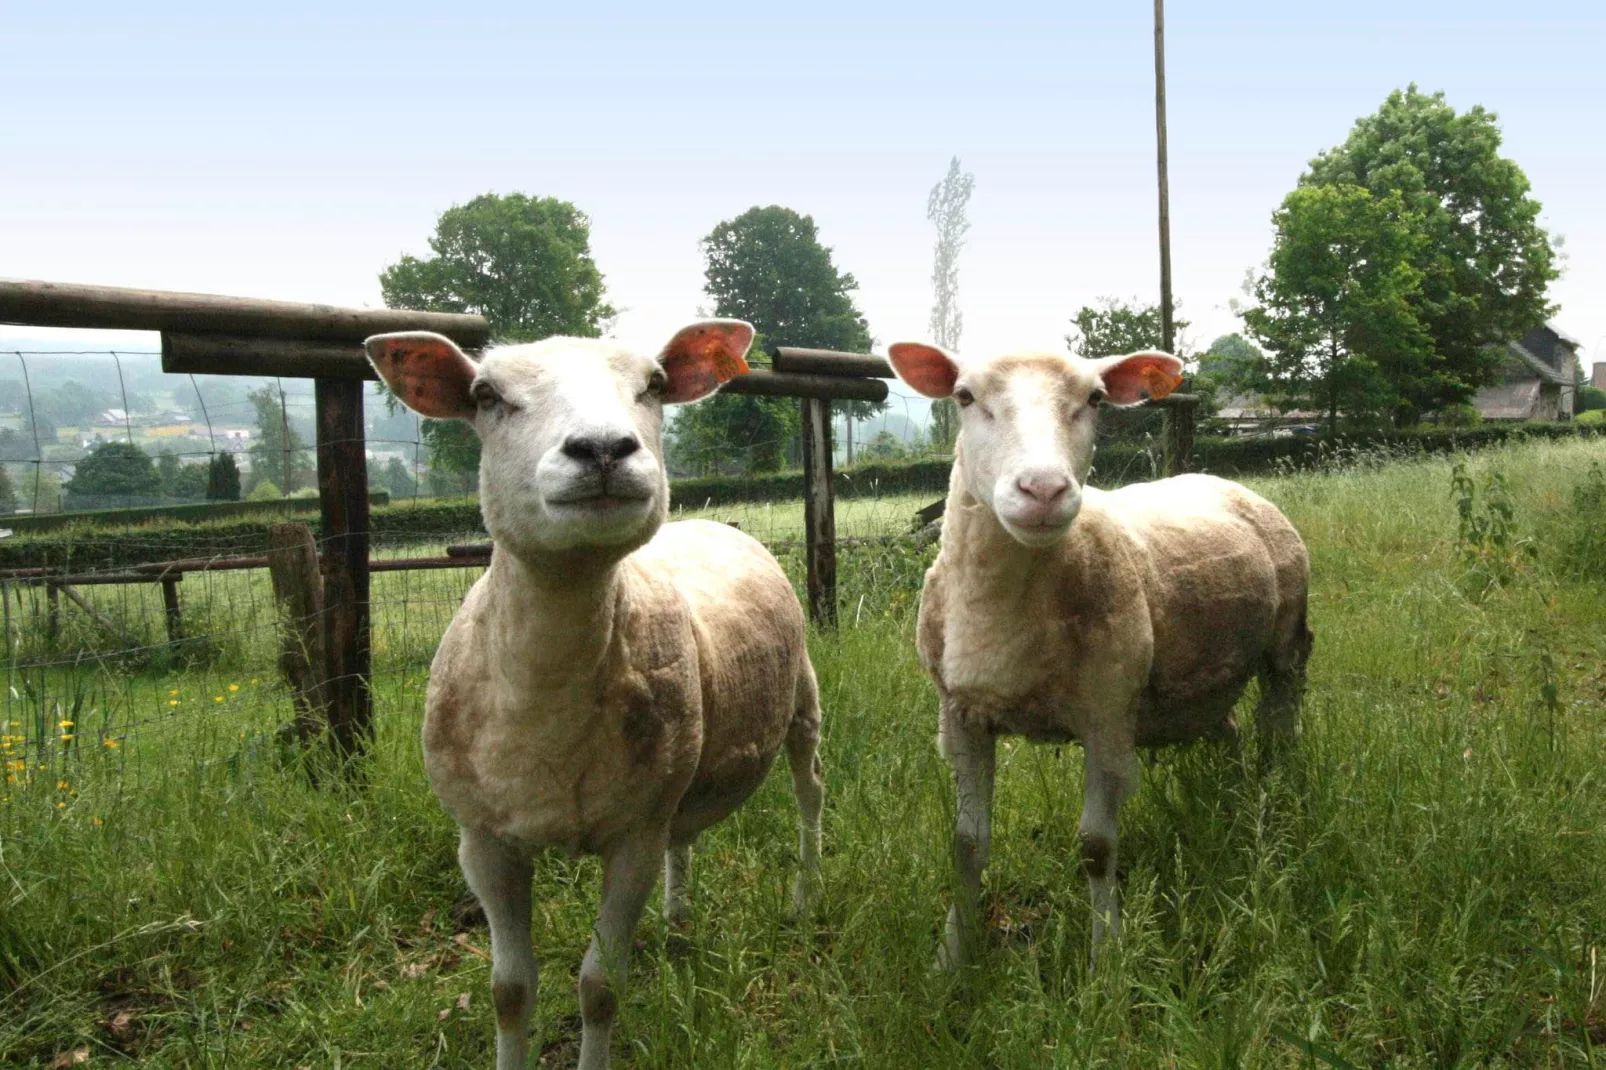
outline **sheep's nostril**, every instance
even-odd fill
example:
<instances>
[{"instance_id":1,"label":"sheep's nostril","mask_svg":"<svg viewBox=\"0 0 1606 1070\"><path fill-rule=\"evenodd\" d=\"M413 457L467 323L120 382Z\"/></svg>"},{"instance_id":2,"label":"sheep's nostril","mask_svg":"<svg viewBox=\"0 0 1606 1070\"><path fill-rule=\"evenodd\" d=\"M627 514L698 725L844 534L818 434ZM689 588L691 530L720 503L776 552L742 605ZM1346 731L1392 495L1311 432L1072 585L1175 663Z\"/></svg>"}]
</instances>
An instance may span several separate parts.
<instances>
[{"instance_id":1,"label":"sheep's nostril","mask_svg":"<svg viewBox=\"0 0 1606 1070\"><path fill-rule=\"evenodd\" d=\"M564 454L575 460L603 467L632 454L641 448L640 440L633 434L619 435L571 435L564 442L561 448Z\"/></svg>"},{"instance_id":2,"label":"sheep's nostril","mask_svg":"<svg viewBox=\"0 0 1606 1070\"><path fill-rule=\"evenodd\" d=\"M1068 489L1069 481L1062 477L1048 477L1032 476L1020 478L1017 482L1017 487L1023 494L1042 505L1051 505L1060 499Z\"/></svg>"}]
</instances>

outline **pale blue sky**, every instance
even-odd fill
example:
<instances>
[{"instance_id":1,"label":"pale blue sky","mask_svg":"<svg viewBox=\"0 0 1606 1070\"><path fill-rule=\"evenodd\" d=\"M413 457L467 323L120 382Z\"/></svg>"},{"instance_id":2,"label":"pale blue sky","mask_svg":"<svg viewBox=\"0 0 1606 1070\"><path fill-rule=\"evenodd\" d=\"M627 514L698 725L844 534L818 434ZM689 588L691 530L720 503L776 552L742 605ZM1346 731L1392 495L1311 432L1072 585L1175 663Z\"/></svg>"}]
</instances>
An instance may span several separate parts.
<instances>
[{"instance_id":1,"label":"pale blue sky","mask_svg":"<svg viewBox=\"0 0 1606 1070\"><path fill-rule=\"evenodd\" d=\"M616 5L196 4L5 4L0 73L0 275L377 305L376 273L403 252L423 253L437 213L482 192L515 190L570 198L594 218L594 252L622 316L619 335L649 344L695 313L702 294L699 236L754 204L780 203L814 215L841 265L862 282L859 301L881 343L926 334L931 247L924 197L956 152L976 177L971 243L960 264L966 350L1058 346L1072 311L1102 295L1157 297L1150 4L1116 3ZM1566 236L1567 273L1554 289L1561 325L1606 361L1606 52L1606 3L1171 3L1168 42L1176 294L1200 344L1236 325L1226 305L1269 244L1269 216L1312 155L1342 140L1354 120L1408 81L1499 112L1507 151L1528 171L1548 226Z\"/></svg>"}]
</instances>

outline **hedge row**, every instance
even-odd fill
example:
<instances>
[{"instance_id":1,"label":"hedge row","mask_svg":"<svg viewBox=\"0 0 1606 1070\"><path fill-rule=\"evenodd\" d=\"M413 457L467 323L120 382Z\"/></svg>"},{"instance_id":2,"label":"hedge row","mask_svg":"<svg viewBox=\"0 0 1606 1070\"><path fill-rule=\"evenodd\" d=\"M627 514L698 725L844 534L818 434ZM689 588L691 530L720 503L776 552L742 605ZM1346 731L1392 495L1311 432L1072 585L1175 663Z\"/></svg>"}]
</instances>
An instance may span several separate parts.
<instances>
[{"instance_id":1,"label":"hedge row","mask_svg":"<svg viewBox=\"0 0 1606 1070\"><path fill-rule=\"evenodd\" d=\"M265 553L268 528L282 516L257 507L252 516L233 520L132 525L121 517L132 511L96 515L91 521L78 514L60 531L15 536L0 542L0 568L51 566L91 569L178 558ZM1499 424L1467 429L1428 429L1331 436L1320 435L1265 438L1202 436L1195 441L1195 469L1229 477L1342 464L1369 453L1393 456L1474 450L1515 440L1606 436L1606 427L1573 424ZM378 546L428 537L438 539L484 537L478 502L472 498L407 501L372 509L371 530ZM944 458L911 462L856 466L838 471L837 493L845 498L945 492L951 464ZM681 480L672 485L672 500L683 509L736 503L798 500L804 491L800 472L770 476ZM1154 464L1144 448L1117 442L1099 447L1095 480L1106 485L1150 477ZM315 532L319 529L316 514L306 517Z\"/></svg>"},{"instance_id":2,"label":"hedge row","mask_svg":"<svg viewBox=\"0 0 1606 1070\"><path fill-rule=\"evenodd\" d=\"M77 527L119 528L159 521L176 521L194 523L211 520L255 516L287 516L319 512L319 501L316 496L260 501L210 501L179 504L159 504L66 513L8 516L0 520L0 525L21 533L34 533ZM370 492L371 505L380 506L390 503L389 491L375 490Z\"/></svg>"}]
</instances>

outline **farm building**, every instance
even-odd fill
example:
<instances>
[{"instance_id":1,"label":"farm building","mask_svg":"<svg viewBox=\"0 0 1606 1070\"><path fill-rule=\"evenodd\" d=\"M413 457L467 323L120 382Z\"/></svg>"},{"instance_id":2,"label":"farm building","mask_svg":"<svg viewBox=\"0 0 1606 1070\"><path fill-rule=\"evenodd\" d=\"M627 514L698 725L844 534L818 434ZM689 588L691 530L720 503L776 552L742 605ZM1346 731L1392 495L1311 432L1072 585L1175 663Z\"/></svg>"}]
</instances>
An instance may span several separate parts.
<instances>
[{"instance_id":1,"label":"farm building","mask_svg":"<svg viewBox=\"0 0 1606 1070\"><path fill-rule=\"evenodd\" d=\"M1501 381L1478 391L1471 403L1486 420L1549 420L1570 419L1573 414L1575 387L1579 370L1578 353L1581 343L1548 323L1531 331L1518 341L1504 343L1506 354Z\"/></svg>"}]
</instances>

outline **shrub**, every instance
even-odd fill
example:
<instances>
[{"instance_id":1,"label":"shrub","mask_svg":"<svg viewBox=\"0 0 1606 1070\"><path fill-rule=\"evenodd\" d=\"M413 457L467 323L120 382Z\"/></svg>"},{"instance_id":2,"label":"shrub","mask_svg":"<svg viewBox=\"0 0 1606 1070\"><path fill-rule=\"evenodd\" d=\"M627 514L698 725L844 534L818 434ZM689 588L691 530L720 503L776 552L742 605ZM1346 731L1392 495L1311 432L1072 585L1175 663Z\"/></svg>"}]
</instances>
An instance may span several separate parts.
<instances>
[{"instance_id":1,"label":"shrub","mask_svg":"<svg viewBox=\"0 0 1606 1070\"><path fill-rule=\"evenodd\" d=\"M1479 426L1483 421L1482 415L1475 406L1467 403L1448 406L1439 413L1439 426L1453 428L1470 428Z\"/></svg>"},{"instance_id":2,"label":"shrub","mask_svg":"<svg viewBox=\"0 0 1606 1070\"><path fill-rule=\"evenodd\" d=\"M1573 423L1586 427L1606 427L1606 410L1594 409L1579 414Z\"/></svg>"},{"instance_id":3,"label":"shrub","mask_svg":"<svg viewBox=\"0 0 1606 1070\"><path fill-rule=\"evenodd\" d=\"M255 502L277 500L284 497L277 485L268 480L263 480L255 485L245 500Z\"/></svg>"},{"instance_id":4,"label":"shrub","mask_svg":"<svg viewBox=\"0 0 1606 1070\"><path fill-rule=\"evenodd\" d=\"M1593 387L1583 387L1578 392L1575 407L1575 412L1580 414L1593 411L1606 411L1606 390Z\"/></svg>"}]
</instances>

